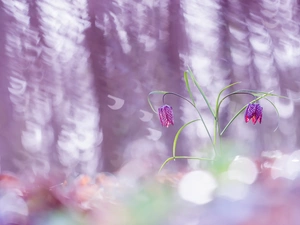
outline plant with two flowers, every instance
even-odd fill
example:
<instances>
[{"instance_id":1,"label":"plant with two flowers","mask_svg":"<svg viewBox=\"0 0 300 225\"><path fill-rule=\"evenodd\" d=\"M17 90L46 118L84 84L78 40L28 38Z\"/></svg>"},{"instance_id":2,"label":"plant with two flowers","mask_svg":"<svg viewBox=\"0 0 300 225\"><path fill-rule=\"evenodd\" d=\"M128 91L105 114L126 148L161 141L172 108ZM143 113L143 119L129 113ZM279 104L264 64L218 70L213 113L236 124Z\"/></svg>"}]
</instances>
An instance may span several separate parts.
<instances>
[{"instance_id":1,"label":"plant with two flowers","mask_svg":"<svg viewBox=\"0 0 300 225\"><path fill-rule=\"evenodd\" d=\"M165 161L160 168L160 171L169 161L177 159L192 159L201 160L214 161L218 153L219 144L222 136L224 133L238 116L245 110L244 118L246 123L251 120L253 124L260 123L262 122L263 112L263 107L259 104L259 100L264 99L270 103L274 108L279 118L279 114L278 110L272 101L267 98L270 97L279 97L288 99L288 97L282 96L275 94L271 91L267 92L251 90L237 90L223 96L223 93L231 87L240 83L241 82L236 82L229 85L222 89L218 94L215 104L215 108L213 109L211 104L196 79L190 68L184 72L184 77L185 85L189 95L189 99L177 93L164 91L153 91L149 93L148 98L149 105L154 112L158 114L161 123L163 127L169 127L170 125L174 125L173 107L165 103L165 97L168 95L173 95L183 99L193 106L193 107L197 112L199 118L186 123L178 130L174 138L172 152L172 156L165 160ZM211 158L204 158L189 156L180 156L176 154L176 149L178 138L183 129L187 126L198 121L200 121L204 127L212 145L213 152ZM220 128L219 119L220 108L224 100L233 95L249 95L253 97L253 100L244 105L229 121L224 128ZM196 104L194 95L191 90L190 85L190 80L196 86L207 106L214 121L213 135L209 130L206 123L203 119L202 115ZM149 97L154 94L159 94L163 95L162 98L163 105L157 109L156 111ZM277 129L278 125L277 126L274 131Z\"/></svg>"}]
</instances>

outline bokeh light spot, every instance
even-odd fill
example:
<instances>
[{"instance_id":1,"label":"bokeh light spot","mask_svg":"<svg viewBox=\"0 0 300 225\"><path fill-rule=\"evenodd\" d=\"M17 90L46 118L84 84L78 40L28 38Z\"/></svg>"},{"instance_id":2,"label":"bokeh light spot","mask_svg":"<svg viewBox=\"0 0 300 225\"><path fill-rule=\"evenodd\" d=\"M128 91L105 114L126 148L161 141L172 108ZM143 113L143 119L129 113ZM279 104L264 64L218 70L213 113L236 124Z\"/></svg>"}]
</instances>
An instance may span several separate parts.
<instances>
[{"instance_id":1,"label":"bokeh light spot","mask_svg":"<svg viewBox=\"0 0 300 225\"><path fill-rule=\"evenodd\" d=\"M230 165L229 167L228 174L229 179L234 180L236 180L246 184L252 184L256 179L258 172L256 165L249 159L245 157L237 156Z\"/></svg>"},{"instance_id":2,"label":"bokeh light spot","mask_svg":"<svg viewBox=\"0 0 300 225\"><path fill-rule=\"evenodd\" d=\"M179 189L178 187L179 194L184 200L197 204L205 204L209 202L213 199L213 193L217 186L217 183L215 179L209 172L198 170L199 171L194 171L186 174L182 179L179 184Z\"/></svg>"}]
</instances>

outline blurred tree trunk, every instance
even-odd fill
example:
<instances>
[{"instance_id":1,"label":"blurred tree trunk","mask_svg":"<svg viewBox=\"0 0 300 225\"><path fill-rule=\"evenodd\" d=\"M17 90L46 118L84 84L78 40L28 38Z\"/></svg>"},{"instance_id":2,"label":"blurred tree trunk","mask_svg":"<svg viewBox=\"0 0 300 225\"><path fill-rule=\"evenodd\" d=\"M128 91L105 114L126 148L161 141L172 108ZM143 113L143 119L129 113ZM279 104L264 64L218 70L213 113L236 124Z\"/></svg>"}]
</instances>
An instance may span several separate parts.
<instances>
[{"instance_id":1,"label":"blurred tree trunk","mask_svg":"<svg viewBox=\"0 0 300 225\"><path fill-rule=\"evenodd\" d=\"M65 175L80 173L94 174L98 171L116 171L132 161L142 162L155 172L166 157L171 155L173 138L178 130L184 123L197 118L192 107L174 96L166 96L166 103L172 105L175 113L175 125L167 129L161 127L158 117L150 108L147 101L148 93L153 90L168 90L188 97L183 79L183 72L190 66L209 99L213 104L220 89L232 82L243 81L241 85L231 90L247 88L266 91L270 90L293 97L299 95L299 18L298 5L296 1L274 3L264 0L238 2L229 0L199 1L162 0L150 2L125 0L121 1L95 0L77 1L25 0L1 0L0 5L0 86L1 90L0 113L0 159L2 170L18 169L30 173L48 174L58 169ZM253 127L243 123L242 116L236 120L224 137L250 144L248 149L258 155L264 149L280 149L291 151L300 146L297 140L299 117L295 112L294 103L275 100L282 117L277 132L271 133L277 124L276 112L263 100L264 113L263 124ZM200 123L185 130L178 143L178 155L204 154L203 149L210 145L208 137L203 130ZM233 114L251 99L244 97L232 97L221 110L221 123L223 128ZM201 96L196 94L197 103L208 124L212 124L212 119ZM151 96L156 108L162 105L161 96Z\"/></svg>"}]
</instances>

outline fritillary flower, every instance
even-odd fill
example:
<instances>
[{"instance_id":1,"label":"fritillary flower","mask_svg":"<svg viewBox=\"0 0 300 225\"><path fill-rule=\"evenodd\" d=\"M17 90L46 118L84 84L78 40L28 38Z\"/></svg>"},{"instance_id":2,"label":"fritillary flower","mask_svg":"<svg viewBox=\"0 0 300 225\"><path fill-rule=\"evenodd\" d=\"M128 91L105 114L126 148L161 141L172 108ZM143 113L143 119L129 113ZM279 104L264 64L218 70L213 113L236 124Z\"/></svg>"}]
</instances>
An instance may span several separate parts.
<instances>
[{"instance_id":1,"label":"fritillary flower","mask_svg":"<svg viewBox=\"0 0 300 225\"><path fill-rule=\"evenodd\" d=\"M251 103L247 106L245 113L245 121L246 123L252 120L253 124L256 124L257 120L260 124L262 120L262 115L263 107L260 106L260 104L256 103L255 104Z\"/></svg>"},{"instance_id":2,"label":"fritillary flower","mask_svg":"<svg viewBox=\"0 0 300 225\"><path fill-rule=\"evenodd\" d=\"M160 121L163 127L169 127L170 123L172 125L174 125L174 123L173 110L171 106L167 105L164 105L158 109L158 113L159 115Z\"/></svg>"}]
</instances>

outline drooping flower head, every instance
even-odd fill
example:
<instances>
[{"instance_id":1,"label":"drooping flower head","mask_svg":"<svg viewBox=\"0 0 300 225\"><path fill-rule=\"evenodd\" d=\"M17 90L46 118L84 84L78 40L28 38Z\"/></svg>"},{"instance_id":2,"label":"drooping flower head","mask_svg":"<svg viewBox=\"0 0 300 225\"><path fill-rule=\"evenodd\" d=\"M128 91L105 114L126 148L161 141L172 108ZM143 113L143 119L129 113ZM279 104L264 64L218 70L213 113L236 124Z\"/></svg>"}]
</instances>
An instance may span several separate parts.
<instances>
[{"instance_id":1,"label":"drooping flower head","mask_svg":"<svg viewBox=\"0 0 300 225\"><path fill-rule=\"evenodd\" d=\"M262 120L262 115L263 107L259 106L261 105L257 103L249 103L245 111L245 121L246 123L252 120L253 124L256 124L257 120L260 124Z\"/></svg>"},{"instance_id":2,"label":"drooping flower head","mask_svg":"<svg viewBox=\"0 0 300 225\"><path fill-rule=\"evenodd\" d=\"M174 120L172 107L168 105L164 105L158 109L158 112L161 124L165 127L169 127L170 123L172 125L174 125Z\"/></svg>"}]
</instances>

